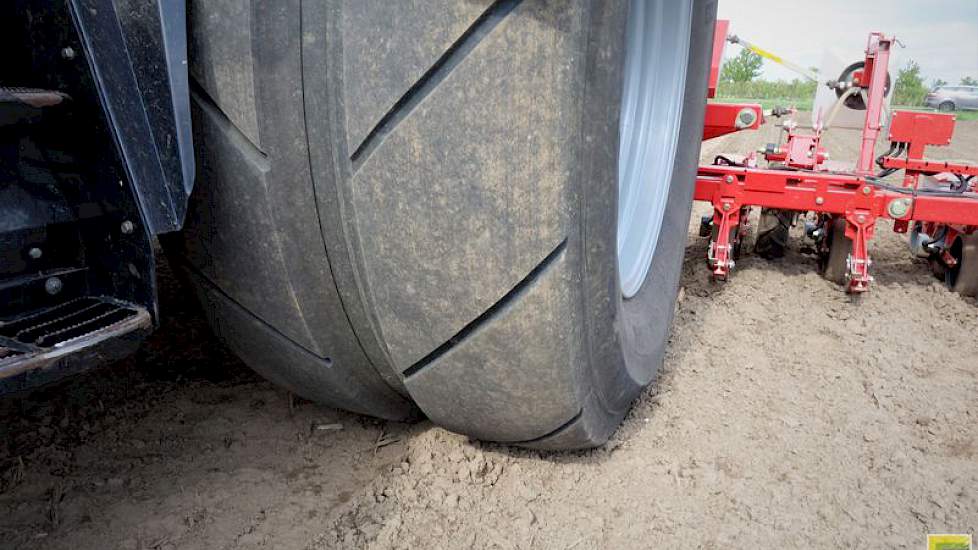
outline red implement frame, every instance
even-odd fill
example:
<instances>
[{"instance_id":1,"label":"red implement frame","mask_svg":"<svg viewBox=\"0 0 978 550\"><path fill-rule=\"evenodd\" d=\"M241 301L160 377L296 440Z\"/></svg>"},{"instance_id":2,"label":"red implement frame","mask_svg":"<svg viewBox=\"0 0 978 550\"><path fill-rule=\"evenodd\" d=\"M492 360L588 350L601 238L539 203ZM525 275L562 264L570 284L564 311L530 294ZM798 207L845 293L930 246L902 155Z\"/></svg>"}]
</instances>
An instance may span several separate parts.
<instances>
[{"instance_id":1,"label":"red implement frame","mask_svg":"<svg viewBox=\"0 0 978 550\"><path fill-rule=\"evenodd\" d=\"M894 111L889 132L890 152L874 160L874 149L880 133L889 53L894 40L878 32L869 35L863 70L855 74L850 83L835 84L840 93L856 87L851 93L863 93L866 113L859 156L854 170L844 173L829 171L821 165L827 158L820 146L821 130L818 124L811 134L798 133L788 124L787 145L763 152L764 159L778 165L775 169L757 168L755 155L751 153L743 163L700 166L696 182L695 200L710 202L714 208L712 222L714 229L708 256L714 279L725 280L734 266L733 252L740 232L738 226L752 207L759 207L816 213L823 226L837 218L845 219L845 236L853 242L847 264L847 291L864 293L872 280L868 248L878 218L894 219L895 232L906 232L911 223L920 222L928 235L944 234L943 243L928 243L947 265L954 265L955 259L948 251L958 235L973 233L978 227L978 195L967 178L978 175L978 165L932 161L923 158L925 146L949 145L955 118L947 114ZM704 140L752 127L730 114L749 110L756 113L758 125L762 119L759 106L708 104ZM715 92L718 69L718 45L721 49L728 25L724 22L717 28L710 88L711 98ZM928 189L920 176L953 175L958 180L958 188ZM903 185L885 184L873 171L874 163L887 172L904 170Z\"/></svg>"}]
</instances>

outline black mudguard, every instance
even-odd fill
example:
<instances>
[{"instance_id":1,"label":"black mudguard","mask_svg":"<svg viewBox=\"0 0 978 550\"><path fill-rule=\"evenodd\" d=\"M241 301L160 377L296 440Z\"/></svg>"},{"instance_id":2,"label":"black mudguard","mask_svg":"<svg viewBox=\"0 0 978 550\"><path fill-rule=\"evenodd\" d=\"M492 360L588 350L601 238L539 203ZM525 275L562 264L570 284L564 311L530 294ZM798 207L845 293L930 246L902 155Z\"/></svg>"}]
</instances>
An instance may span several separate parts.
<instances>
[{"instance_id":1,"label":"black mudguard","mask_svg":"<svg viewBox=\"0 0 978 550\"><path fill-rule=\"evenodd\" d=\"M189 100L186 29L186 5L184 0L70 0L71 12L97 84L99 94L147 228L155 235L177 230L182 226L194 180L194 163Z\"/></svg>"}]
</instances>

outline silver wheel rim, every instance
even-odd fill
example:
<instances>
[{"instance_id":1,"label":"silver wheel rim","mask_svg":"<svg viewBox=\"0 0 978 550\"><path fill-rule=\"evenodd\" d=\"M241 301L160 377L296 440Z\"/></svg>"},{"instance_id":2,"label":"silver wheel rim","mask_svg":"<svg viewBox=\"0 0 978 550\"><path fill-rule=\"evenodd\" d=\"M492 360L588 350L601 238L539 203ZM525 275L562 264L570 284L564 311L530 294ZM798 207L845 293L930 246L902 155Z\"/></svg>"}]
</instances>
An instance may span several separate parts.
<instances>
[{"instance_id":1,"label":"silver wheel rim","mask_svg":"<svg viewBox=\"0 0 978 550\"><path fill-rule=\"evenodd\" d=\"M622 295L627 299L638 293L648 274L664 218L679 136L685 87L692 15L692 0L631 0L626 36L626 48L623 89L620 116L620 142L619 147L617 252L619 279Z\"/></svg>"}]
</instances>

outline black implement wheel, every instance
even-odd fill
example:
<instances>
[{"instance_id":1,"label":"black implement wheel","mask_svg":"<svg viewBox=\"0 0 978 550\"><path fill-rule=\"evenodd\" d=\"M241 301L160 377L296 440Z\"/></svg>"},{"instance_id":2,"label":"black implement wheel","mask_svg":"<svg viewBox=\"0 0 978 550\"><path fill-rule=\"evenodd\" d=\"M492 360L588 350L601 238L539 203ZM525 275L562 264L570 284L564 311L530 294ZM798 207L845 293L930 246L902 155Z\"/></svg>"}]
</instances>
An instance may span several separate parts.
<instances>
[{"instance_id":1,"label":"black implement wheel","mask_svg":"<svg viewBox=\"0 0 978 550\"><path fill-rule=\"evenodd\" d=\"M794 218L794 213L786 210L763 208L761 211L756 233L756 238L754 248L756 254L767 259L773 259L783 257L787 248L790 228Z\"/></svg>"},{"instance_id":2,"label":"black implement wheel","mask_svg":"<svg viewBox=\"0 0 978 550\"><path fill-rule=\"evenodd\" d=\"M825 252L821 264L823 275L826 279L840 285L847 285L848 259L852 251L852 241L845 236L846 222L844 218L838 217L826 223Z\"/></svg>"},{"instance_id":3,"label":"black implement wheel","mask_svg":"<svg viewBox=\"0 0 978 550\"><path fill-rule=\"evenodd\" d=\"M353 2L301 2L276 2L191 2L190 34L198 182L184 233L173 248L196 282L214 328L253 368L297 393L337 407L391 419L408 418L416 407L438 424L475 437L551 449L594 446L605 442L661 363L674 309L700 141L715 1L683 0L588 2L426 0L425 5L369 0Z\"/></svg>"},{"instance_id":4,"label":"black implement wheel","mask_svg":"<svg viewBox=\"0 0 978 550\"><path fill-rule=\"evenodd\" d=\"M854 84L853 80L857 71L862 71L865 67L865 61L858 61L845 68L836 80L841 83L848 83L850 86L843 88L836 88L836 95L841 98L844 93L844 89L850 89ZM846 107L855 110L865 110L866 106L863 93L861 92L847 97L844 103ZM884 97L890 96L891 82L891 75L887 73L884 85Z\"/></svg>"},{"instance_id":5,"label":"black implement wheel","mask_svg":"<svg viewBox=\"0 0 978 550\"><path fill-rule=\"evenodd\" d=\"M950 289L965 296L978 296L978 233L969 235L963 235L956 239L950 250L951 254L957 261L956 265L945 270L945 281Z\"/></svg>"}]
</instances>

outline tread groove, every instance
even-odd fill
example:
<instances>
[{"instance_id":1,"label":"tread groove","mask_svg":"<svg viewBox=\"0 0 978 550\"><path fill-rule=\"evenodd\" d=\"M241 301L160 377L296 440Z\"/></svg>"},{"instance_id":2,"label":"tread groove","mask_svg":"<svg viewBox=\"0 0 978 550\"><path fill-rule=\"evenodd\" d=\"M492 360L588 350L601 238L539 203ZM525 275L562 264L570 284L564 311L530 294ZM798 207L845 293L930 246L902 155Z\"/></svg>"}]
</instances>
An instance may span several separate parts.
<instances>
[{"instance_id":1,"label":"tread groove","mask_svg":"<svg viewBox=\"0 0 978 550\"><path fill-rule=\"evenodd\" d=\"M171 256L168 261L185 269L195 280L200 285L219 295L234 307L255 321L272 335L310 357L314 360L320 362L328 368L333 366L333 358L326 356L322 356L306 348L254 313L227 293L204 273L189 261L182 257L178 258Z\"/></svg>"},{"instance_id":2,"label":"tread groove","mask_svg":"<svg viewBox=\"0 0 978 550\"><path fill-rule=\"evenodd\" d=\"M527 445L540 442L559 434L577 422L583 415L584 408L582 407L568 420L556 428L545 434L535 438L528 440L521 441L512 443L518 445Z\"/></svg>"},{"instance_id":3,"label":"tread groove","mask_svg":"<svg viewBox=\"0 0 978 550\"><path fill-rule=\"evenodd\" d=\"M410 378L447 353L483 325L490 321L509 305L520 298L533 283L539 279L542 275L560 256L566 246L567 240L565 239L538 264L529 273L501 298L480 315L471 321L449 339L431 352L403 371L405 379Z\"/></svg>"},{"instance_id":4,"label":"tread groove","mask_svg":"<svg viewBox=\"0 0 978 550\"><path fill-rule=\"evenodd\" d=\"M398 126L467 56L522 0L497 0L482 13L418 80L397 101L371 130L350 157L354 173L360 168L383 141L385 137L395 130Z\"/></svg>"},{"instance_id":5,"label":"tread groove","mask_svg":"<svg viewBox=\"0 0 978 550\"><path fill-rule=\"evenodd\" d=\"M191 98L205 111L212 115L213 119L223 128L230 130L229 135L233 136L233 140L263 172L267 172L271 169L267 154L258 147L230 118L195 78L191 76L189 80Z\"/></svg>"}]
</instances>

